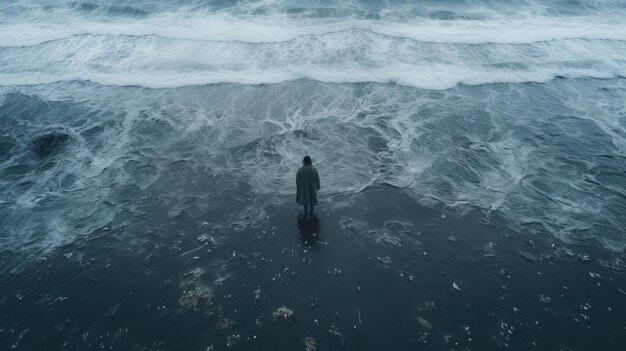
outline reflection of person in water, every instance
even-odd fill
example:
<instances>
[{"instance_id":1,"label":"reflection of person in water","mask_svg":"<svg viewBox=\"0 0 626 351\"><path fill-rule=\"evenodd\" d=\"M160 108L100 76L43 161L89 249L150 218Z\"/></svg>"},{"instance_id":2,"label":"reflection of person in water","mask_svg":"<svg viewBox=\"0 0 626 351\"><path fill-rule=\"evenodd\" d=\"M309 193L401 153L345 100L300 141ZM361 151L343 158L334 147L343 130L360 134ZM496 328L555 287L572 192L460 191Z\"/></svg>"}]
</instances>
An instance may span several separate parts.
<instances>
[{"instance_id":1,"label":"reflection of person in water","mask_svg":"<svg viewBox=\"0 0 626 351\"><path fill-rule=\"evenodd\" d=\"M318 172L312 164L311 156L305 156L303 159L303 165L298 169L296 177L296 185L297 189L296 200L298 205L304 206L304 214L307 218L311 218L314 206L318 204L317 197L317 192L320 188L320 181Z\"/></svg>"},{"instance_id":2,"label":"reflection of person in water","mask_svg":"<svg viewBox=\"0 0 626 351\"><path fill-rule=\"evenodd\" d=\"M298 229L301 235L305 245L311 245L315 243L319 240L320 232L320 226L319 221L317 217L313 217L309 219L303 217L299 217L297 221Z\"/></svg>"}]
</instances>

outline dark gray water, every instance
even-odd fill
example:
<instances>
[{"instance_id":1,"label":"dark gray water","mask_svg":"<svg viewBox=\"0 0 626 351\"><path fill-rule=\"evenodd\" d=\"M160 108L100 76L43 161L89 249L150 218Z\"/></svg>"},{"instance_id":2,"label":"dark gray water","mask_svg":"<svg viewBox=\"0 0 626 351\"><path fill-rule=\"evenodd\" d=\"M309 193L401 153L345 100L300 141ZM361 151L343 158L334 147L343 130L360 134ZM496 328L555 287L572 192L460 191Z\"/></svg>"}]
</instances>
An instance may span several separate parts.
<instances>
[{"instance_id":1,"label":"dark gray water","mask_svg":"<svg viewBox=\"0 0 626 351\"><path fill-rule=\"evenodd\" d=\"M39 5L19 1L0 5L0 347L29 350L106 348L138 350L179 349L305 349L305 337L314 338L318 349L535 349L621 349L624 344L626 212L626 26L624 5L618 1L454 1L413 4L402 2L178 2L166 4L113 1L104 3L48 2ZM304 154L310 154L323 179L317 221L301 222L295 204L295 172ZM284 306L294 312L287 320L273 320L271 313Z\"/></svg>"}]
</instances>

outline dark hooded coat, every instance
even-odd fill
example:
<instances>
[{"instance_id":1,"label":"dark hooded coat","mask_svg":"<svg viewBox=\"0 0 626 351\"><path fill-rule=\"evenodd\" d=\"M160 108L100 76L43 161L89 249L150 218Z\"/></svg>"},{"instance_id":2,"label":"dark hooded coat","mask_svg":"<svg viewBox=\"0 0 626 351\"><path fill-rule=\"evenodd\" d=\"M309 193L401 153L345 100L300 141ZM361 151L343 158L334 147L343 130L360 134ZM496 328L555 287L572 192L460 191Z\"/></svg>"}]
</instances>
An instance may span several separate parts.
<instances>
[{"instance_id":1,"label":"dark hooded coat","mask_svg":"<svg viewBox=\"0 0 626 351\"><path fill-rule=\"evenodd\" d=\"M320 181L318 172L314 166L310 165L303 165L298 169L296 177L296 186L297 188L296 201L298 205L318 205L317 192L320 188Z\"/></svg>"}]
</instances>

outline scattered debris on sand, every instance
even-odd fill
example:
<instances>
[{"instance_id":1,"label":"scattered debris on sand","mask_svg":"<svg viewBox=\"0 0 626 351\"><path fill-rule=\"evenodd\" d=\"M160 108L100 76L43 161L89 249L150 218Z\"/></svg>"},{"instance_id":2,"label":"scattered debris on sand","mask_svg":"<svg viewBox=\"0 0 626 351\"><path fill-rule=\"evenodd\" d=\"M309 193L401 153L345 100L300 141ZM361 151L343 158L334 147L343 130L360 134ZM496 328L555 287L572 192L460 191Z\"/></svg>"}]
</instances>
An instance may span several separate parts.
<instances>
[{"instance_id":1,"label":"scattered debris on sand","mask_svg":"<svg viewBox=\"0 0 626 351\"><path fill-rule=\"evenodd\" d=\"M211 288L202 282L200 278L206 273L202 268L196 268L191 271L183 275L180 286L184 291L178 301L181 306L195 310L199 310L201 308L211 306L214 296L214 294Z\"/></svg>"},{"instance_id":2,"label":"scattered debris on sand","mask_svg":"<svg viewBox=\"0 0 626 351\"><path fill-rule=\"evenodd\" d=\"M388 256L382 257L378 256L377 259L377 260L385 265L390 265L392 262L391 258Z\"/></svg>"},{"instance_id":3,"label":"scattered debris on sand","mask_svg":"<svg viewBox=\"0 0 626 351\"><path fill-rule=\"evenodd\" d=\"M254 297L254 301L258 301L264 298L264 294L262 290L258 287L257 288L257 289L253 291Z\"/></svg>"},{"instance_id":4,"label":"scattered debris on sand","mask_svg":"<svg viewBox=\"0 0 626 351\"><path fill-rule=\"evenodd\" d=\"M418 324L424 329L430 329L432 328L432 324L430 322L425 319L421 317L417 317Z\"/></svg>"},{"instance_id":5,"label":"scattered debris on sand","mask_svg":"<svg viewBox=\"0 0 626 351\"><path fill-rule=\"evenodd\" d=\"M303 341L306 347L305 350L308 351L316 351L317 347L317 343L315 339L311 337L306 337Z\"/></svg>"},{"instance_id":6,"label":"scattered debris on sand","mask_svg":"<svg viewBox=\"0 0 626 351\"><path fill-rule=\"evenodd\" d=\"M279 308L274 312L272 314L272 318L274 321L281 320L288 320L292 319L294 312L290 309L284 306Z\"/></svg>"},{"instance_id":7,"label":"scattered debris on sand","mask_svg":"<svg viewBox=\"0 0 626 351\"><path fill-rule=\"evenodd\" d=\"M332 271L328 270L327 269L327 273L326 271L327 276L332 277L336 277L341 275L342 271L342 269L340 268L334 268Z\"/></svg>"},{"instance_id":8,"label":"scattered debris on sand","mask_svg":"<svg viewBox=\"0 0 626 351\"><path fill-rule=\"evenodd\" d=\"M589 276L595 280L601 280L602 278L600 274L592 272L589 272Z\"/></svg>"},{"instance_id":9,"label":"scattered debris on sand","mask_svg":"<svg viewBox=\"0 0 626 351\"><path fill-rule=\"evenodd\" d=\"M406 271L400 270L399 272L400 278L404 279L408 285L414 285L417 281L417 279L414 274L411 273Z\"/></svg>"},{"instance_id":10,"label":"scattered debris on sand","mask_svg":"<svg viewBox=\"0 0 626 351\"><path fill-rule=\"evenodd\" d=\"M343 347L345 343L345 339L343 333L340 332L337 327L334 321L329 330L330 337L331 336L337 340L341 347Z\"/></svg>"},{"instance_id":11,"label":"scattered debris on sand","mask_svg":"<svg viewBox=\"0 0 626 351\"><path fill-rule=\"evenodd\" d=\"M551 298L548 296L541 294L539 297L539 301L545 304L547 304L551 303Z\"/></svg>"}]
</instances>

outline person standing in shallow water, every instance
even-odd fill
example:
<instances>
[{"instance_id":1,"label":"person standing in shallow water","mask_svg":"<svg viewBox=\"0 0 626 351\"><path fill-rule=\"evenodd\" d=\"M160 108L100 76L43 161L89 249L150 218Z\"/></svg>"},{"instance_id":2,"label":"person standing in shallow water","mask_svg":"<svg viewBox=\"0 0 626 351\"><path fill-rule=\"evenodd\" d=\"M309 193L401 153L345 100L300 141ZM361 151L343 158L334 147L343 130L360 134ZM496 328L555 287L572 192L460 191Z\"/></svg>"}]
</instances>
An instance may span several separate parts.
<instances>
[{"instance_id":1,"label":"person standing in shallow water","mask_svg":"<svg viewBox=\"0 0 626 351\"><path fill-rule=\"evenodd\" d=\"M307 155L303 159L303 165L298 169L296 177L296 185L297 189L296 200L297 204L304 206L304 215L309 219L312 215L314 206L318 204L317 197L317 192L320 188L320 181L318 171L312 164L311 157Z\"/></svg>"}]
</instances>

